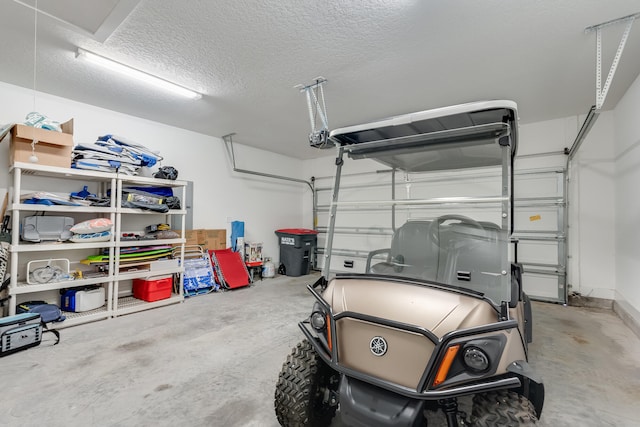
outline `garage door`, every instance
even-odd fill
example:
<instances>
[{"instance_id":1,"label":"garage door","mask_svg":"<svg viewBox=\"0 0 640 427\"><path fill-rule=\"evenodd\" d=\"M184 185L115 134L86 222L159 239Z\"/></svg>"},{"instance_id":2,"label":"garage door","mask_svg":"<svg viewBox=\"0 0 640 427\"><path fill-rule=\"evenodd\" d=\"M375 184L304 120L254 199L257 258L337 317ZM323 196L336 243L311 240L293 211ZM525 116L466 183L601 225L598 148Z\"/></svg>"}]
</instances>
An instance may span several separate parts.
<instances>
[{"instance_id":1,"label":"garage door","mask_svg":"<svg viewBox=\"0 0 640 427\"><path fill-rule=\"evenodd\" d=\"M518 170L515 175L514 237L518 242L515 249L518 262L522 263L525 271L523 279L525 290L533 299L554 302L566 303L566 171L562 166ZM340 198L363 200L371 199L376 192L395 193L401 197L410 192L414 198L429 191L429 197L445 197L462 193L485 196L500 186L500 175L494 171L472 172L443 172L434 174L427 179L415 180L411 176L386 170L373 171L341 176ZM359 206L345 213L343 209L337 219L331 262L331 272L364 273L368 251L363 248L377 247L389 247L394 228L398 227L411 216L407 213L397 209L394 216L390 207ZM332 192L333 176L316 177L314 202L317 215L318 244L315 265L318 270L324 268L324 251ZM496 222L495 218L486 217L486 206L470 205L465 213L470 217ZM435 216L447 213L447 207L434 205L432 209ZM563 160L560 156L555 163L561 164Z\"/></svg>"},{"instance_id":2,"label":"garage door","mask_svg":"<svg viewBox=\"0 0 640 427\"><path fill-rule=\"evenodd\" d=\"M523 283L525 291L535 300L566 303L566 261L567 257L566 234L566 170L562 168L542 170L525 170L516 174L515 230L513 235L517 240L517 260L524 265Z\"/></svg>"}]
</instances>

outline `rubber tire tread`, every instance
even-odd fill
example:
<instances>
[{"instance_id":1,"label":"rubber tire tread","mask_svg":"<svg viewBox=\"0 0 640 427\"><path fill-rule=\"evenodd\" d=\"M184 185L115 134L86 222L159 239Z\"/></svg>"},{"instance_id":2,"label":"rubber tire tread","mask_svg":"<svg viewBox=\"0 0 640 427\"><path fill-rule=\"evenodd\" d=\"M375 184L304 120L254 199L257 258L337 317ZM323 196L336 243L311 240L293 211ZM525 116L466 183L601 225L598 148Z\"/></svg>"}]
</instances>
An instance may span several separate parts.
<instances>
[{"instance_id":1,"label":"rubber tire tread","mask_svg":"<svg viewBox=\"0 0 640 427\"><path fill-rule=\"evenodd\" d=\"M522 427L535 426L537 422L536 412L530 401L526 398L514 392L505 390L483 393L475 395L473 399L472 419L473 421L472 425L476 427L493 427L497 426L514 427Z\"/></svg>"},{"instance_id":2,"label":"rubber tire tread","mask_svg":"<svg viewBox=\"0 0 640 427\"><path fill-rule=\"evenodd\" d=\"M287 427L327 427L335 415L338 406L323 405L319 407L313 403L313 398L318 388L334 373L319 357L306 338L294 347L284 363L277 382L274 399L275 412L280 425Z\"/></svg>"}]
</instances>

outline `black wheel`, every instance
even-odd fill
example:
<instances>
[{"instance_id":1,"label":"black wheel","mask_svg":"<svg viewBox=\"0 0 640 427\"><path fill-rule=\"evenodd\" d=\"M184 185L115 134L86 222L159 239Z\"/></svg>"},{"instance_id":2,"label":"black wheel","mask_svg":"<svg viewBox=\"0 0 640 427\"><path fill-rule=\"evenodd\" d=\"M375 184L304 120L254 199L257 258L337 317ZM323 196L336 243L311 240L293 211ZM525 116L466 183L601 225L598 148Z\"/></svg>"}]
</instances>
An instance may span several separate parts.
<instances>
[{"instance_id":1,"label":"black wheel","mask_svg":"<svg viewBox=\"0 0 640 427\"><path fill-rule=\"evenodd\" d=\"M294 348L283 365L276 386L274 403L277 419L282 426L287 427L328 426L335 415L337 408L337 401L333 392L337 390L339 383L339 375L325 364L317 354L309 342L305 339Z\"/></svg>"},{"instance_id":2,"label":"black wheel","mask_svg":"<svg viewBox=\"0 0 640 427\"><path fill-rule=\"evenodd\" d=\"M537 422L534 408L530 401L524 397L514 392L503 390L502 391L482 393L474 396L472 414L473 426L478 427L502 426L513 427L520 427L535 426Z\"/></svg>"}]
</instances>

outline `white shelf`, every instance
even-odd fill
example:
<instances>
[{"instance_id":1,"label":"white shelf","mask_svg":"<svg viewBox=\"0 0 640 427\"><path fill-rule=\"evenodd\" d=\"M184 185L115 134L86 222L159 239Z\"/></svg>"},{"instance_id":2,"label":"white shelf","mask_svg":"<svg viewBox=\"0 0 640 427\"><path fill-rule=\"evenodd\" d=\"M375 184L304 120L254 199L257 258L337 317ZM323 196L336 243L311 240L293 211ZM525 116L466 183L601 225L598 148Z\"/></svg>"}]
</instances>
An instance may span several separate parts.
<instances>
[{"instance_id":1,"label":"white shelf","mask_svg":"<svg viewBox=\"0 0 640 427\"><path fill-rule=\"evenodd\" d=\"M126 297L118 298L117 303L117 308L114 312L114 315L118 316L142 311L167 305L179 303L184 301L184 297L173 293L170 298L152 302L148 302L132 297Z\"/></svg>"},{"instance_id":2,"label":"white shelf","mask_svg":"<svg viewBox=\"0 0 640 427\"><path fill-rule=\"evenodd\" d=\"M80 178L84 180L97 181L105 181L117 178L118 174L95 171L81 170L82 169L65 168L28 163L15 162L10 169L11 172L15 169L21 169L23 175L33 175L46 177L63 178L69 178L73 179Z\"/></svg>"},{"instance_id":3,"label":"white shelf","mask_svg":"<svg viewBox=\"0 0 640 427\"><path fill-rule=\"evenodd\" d=\"M112 316L112 312L106 308L106 303L104 307L84 312L70 312L62 311L66 318L63 322L49 324L50 329L60 329L94 321L106 319Z\"/></svg>"},{"instance_id":4,"label":"white shelf","mask_svg":"<svg viewBox=\"0 0 640 427\"><path fill-rule=\"evenodd\" d=\"M184 243L187 239L179 238L174 239L166 239L144 240L130 240L120 241L116 243L116 248L138 246L149 246L172 245L176 245Z\"/></svg>"},{"instance_id":5,"label":"white shelf","mask_svg":"<svg viewBox=\"0 0 640 427\"><path fill-rule=\"evenodd\" d=\"M92 285L106 283L112 280L112 277L108 276L94 278L46 283L42 284L29 284L25 282L18 282L16 286L11 289L11 294L15 295L52 290L76 287Z\"/></svg>"},{"instance_id":6,"label":"white shelf","mask_svg":"<svg viewBox=\"0 0 640 427\"><path fill-rule=\"evenodd\" d=\"M61 251L87 249L92 249L107 248L113 245L114 241L108 241L104 242L83 243L65 242L35 243L21 242L18 246L10 245L10 252L20 253L31 252L38 252Z\"/></svg>"},{"instance_id":7,"label":"white shelf","mask_svg":"<svg viewBox=\"0 0 640 427\"><path fill-rule=\"evenodd\" d=\"M186 181L173 180L169 180L149 177L135 176L120 174L119 173L118 177L122 182L123 184L128 186L137 184L142 185L160 186L169 187L186 187L187 183Z\"/></svg>"},{"instance_id":8,"label":"white shelf","mask_svg":"<svg viewBox=\"0 0 640 427\"><path fill-rule=\"evenodd\" d=\"M150 210L139 209L133 208L117 208L117 213L130 214L155 215L182 215L186 214L186 210L171 209L166 212L157 212Z\"/></svg>"},{"instance_id":9,"label":"white shelf","mask_svg":"<svg viewBox=\"0 0 640 427\"><path fill-rule=\"evenodd\" d=\"M137 176L120 173L113 173L87 170L70 168L64 168L31 163L16 162L9 168L12 173L15 169L21 169L23 175L32 175L59 178L69 178L74 179L79 178L92 181L105 181L113 179L118 179L127 185L142 185L153 186L176 187L184 187L187 185L186 181L161 179L157 178Z\"/></svg>"},{"instance_id":10,"label":"white shelf","mask_svg":"<svg viewBox=\"0 0 640 427\"><path fill-rule=\"evenodd\" d=\"M142 278L171 275L177 273L182 273L185 269L182 267L176 267L176 268L161 270L140 270L133 272L125 272L119 273L115 276L115 280L119 281L130 280L138 278Z\"/></svg>"},{"instance_id":11,"label":"white shelf","mask_svg":"<svg viewBox=\"0 0 640 427\"><path fill-rule=\"evenodd\" d=\"M85 213L106 214L115 213L116 209L109 207L77 206L55 205L51 206L35 204L15 204L11 206L11 211L40 212L51 212L74 213Z\"/></svg>"}]
</instances>

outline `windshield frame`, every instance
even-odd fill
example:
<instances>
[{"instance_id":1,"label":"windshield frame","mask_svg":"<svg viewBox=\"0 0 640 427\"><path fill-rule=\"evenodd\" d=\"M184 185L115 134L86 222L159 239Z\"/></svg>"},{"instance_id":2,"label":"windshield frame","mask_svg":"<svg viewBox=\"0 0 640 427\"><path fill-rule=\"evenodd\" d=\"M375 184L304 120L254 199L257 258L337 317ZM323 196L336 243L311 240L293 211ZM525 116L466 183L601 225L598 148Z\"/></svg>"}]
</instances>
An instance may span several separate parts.
<instances>
[{"instance_id":1,"label":"windshield frame","mask_svg":"<svg viewBox=\"0 0 640 427\"><path fill-rule=\"evenodd\" d=\"M422 141L419 135L415 136L411 135L398 138L389 138L387 146L383 140L367 141L358 147L353 140L337 144L336 171L334 176L333 193L330 207L328 232L325 246L323 275L328 281L331 274L331 262L335 224L339 206L365 202L352 202L339 200L342 171L346 159L352 161L363 158L371 158L391 167L387 160L397 152L408 153L418 153L422 150L436 152L445 148L447 143L468 146L479 145L474 139L473 127L467 127L463 129L455 128L445 131L440 130L426 134ZM500 204L501 214L500 228L502 233L499 245L500 271L500 288L498 296L490 300L497 306L511 299L511 277L510 240L513 229L513 165L515 156L517 116L514 103L510 103L506 109L512 113L501 127L494 123L483 123L477 127L481 142L499 147L500 156L493 164L501 168L501 195L491 200ZM395 196L389 202L392 206L392 223L395 231L395 206L405 204L424 204L441 202L444 200L396 200ZM456 203L479 202L478 197L473 200L462 200L465 198L457 198ZM366 130L367 124L341 130L351 132L355 128ZM330 134L339 142L340 132L335 131ZM446 287L459 286L452 283L436 282ZM474 169L468 161L462 168ZM440 109L451 113L454 109ZM384 203L379 201L372 201L368 203ZM430 119L439 117L431 114ZM373 274L365 271L364 276ZM478 291L462 286L473 292ZM424 283L434 283L431 279ZM399 274L398 278L407 278ZM486 163L476 165L483 167ZM393 169L394 173L401 170ZM465 107L469 111L468 103ZM411 280L420 280L412 277ZM461 134L465 140L460 139ZM455 160L450 165L455 165ZM380 159L375 157L385 157Z\"/></svg>"}]
</instances>

